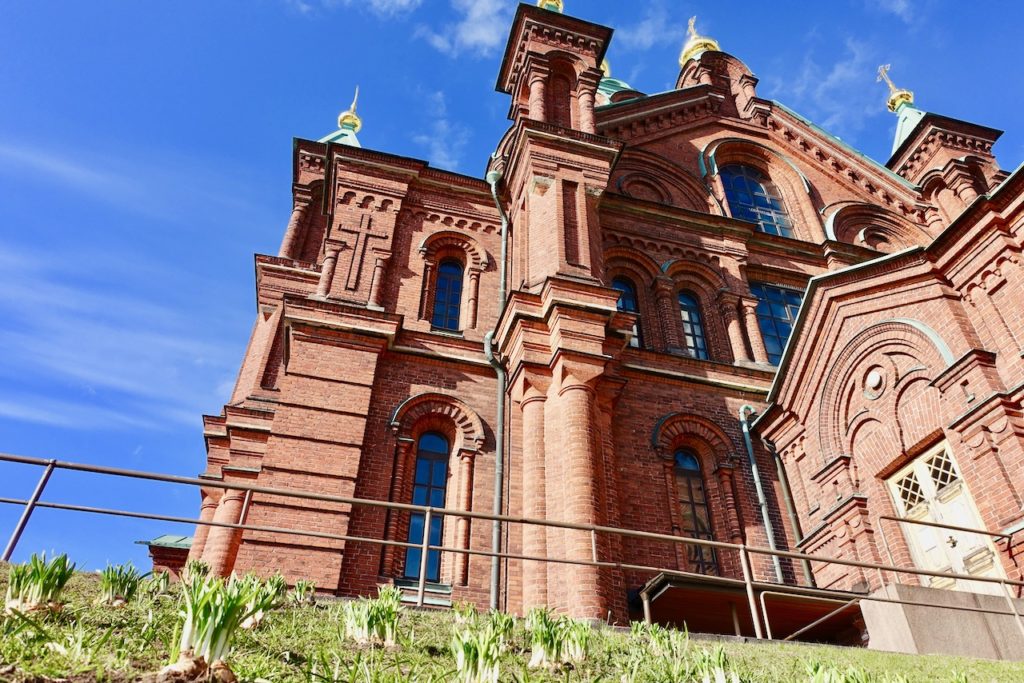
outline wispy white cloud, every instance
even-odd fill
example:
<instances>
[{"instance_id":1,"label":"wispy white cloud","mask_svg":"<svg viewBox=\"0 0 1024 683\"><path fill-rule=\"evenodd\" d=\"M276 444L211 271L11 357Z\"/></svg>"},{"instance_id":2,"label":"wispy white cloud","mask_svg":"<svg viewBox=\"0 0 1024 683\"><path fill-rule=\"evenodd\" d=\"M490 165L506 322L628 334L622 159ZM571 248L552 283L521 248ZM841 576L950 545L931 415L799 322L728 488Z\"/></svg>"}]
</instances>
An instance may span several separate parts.
<instances>
[{"instance_id":1,"label":"wispy white cloud","mask_svg":"<svg viewBox=\"0 0 1024 683\"><path fill-rule=\"evenodd\" d=\"M868 0L869 5L883 12L894 15L904 22L908 24L912 23L916 17L914 7L909 0Z\"/></svg>"},{"instance_id":2,"label":"wispy white cloud","mask_svg":"<svg viewBox=\"0 0 1024 683\"><path fill-rule=\"evenodd\" d=\"M458 21L439 28L422 25L416 30L416 36L422 38L435 49L451 56L467 53L478 55L488 55L504 43L515 4L502 0L451 0L451 5L459 17Z\"/></svg>"},{"instance_id":3,"label":"wispy white cloud","mask_svg":"<svg viewBox=\"0 0 1024 683\"><path fill-rule=\"evenodd\" d=\"M767 95L778 99L799 110L830 132L839 136L851 138L864 128L869 120L884 113L884 90L875 82L877 66L881 59L880 52L868 43L852 38L847 38L843 55L831 63L818 61L809 49L802 63L788 78L775 77L766 79L764 90Z\"/></svg>"},{"instance_id":4,"label":"wispy white cloud","mask_svg":"<svg viewBox=\"0 0 1024 683\"><path fill-rule=\"evenodd\" d=\"M461 162L462 154L469 140L469 130L460 124L452 121L449 117L445 94L439 91L430 94L426 97L432 118L432 122L429 132L421 133L414 136L413 141L427 150L428 159L433 165L446 170L457 170Z\"/></svg>"},{"instance_id":5,"label":"wispy white cloud","mask_svg":"<svg viewBox=\"0 0 1024 683\"><path fill-rule=\"evenodd\" d=\"M194 224L197 210L234 215L239 220L253 220L260 216L262 209L246 198L248 194L244 185L244 168L227 172L221 160L183 157L167 151L148 150L144 153L118 155L107 152L92 153L77 146L57 147L44 144L0 139L0 177L6 175L20 182L37 182L76 193L128 213L180 224Z\"/></svg>"},{"instance_id":6,"label":"wispy white cloud","mask_svg":"<svg viewBox=\"0 0 1024 683\"><path fill-rule=\"evenodd\" d=\"M78 269L80 254L37 254L15 250L0 244L0 349L0 372L5 388L0 404L0 416L8 419L78 429L170 429L186 424L197 428L201 413L215 409L228 398L222 383L237 364L238 345L217 338L213 332L195 326L188 315L133 294L130 277L119 280L116 265L109 262L103 275L110 283L90 279Z\"/></svg>"},{"instance_id":7,"label":"wispy white cloud","mask_svg":"<svg viewBox=\"0 0 1024 683\"><path fill-rule=\"evenodd\" d=\"M687 18L680 8L676 7L670 12L664 0L657 0L644 5L643 14L638 22L622 26L616 29L614 43L616 48L621 48L628 51L645 51L657 46L678 44L681 48L685 40L687 25ZM700 27L705 31L709 27Z\"/></svg>"},{"instance_id":8,"label":"wispy white cloud","mask_svg":"<svg viewBox=\"0 0 1024 683\"><path fill-rule=\"evenodd\" d=\"M286 4L302 14L310 14L320 9L330 10L338 7L355 5L369 10L381 16L390 17L414 11L422 4L422 0L371 0L367 2L356 0L286 0Z\"/></svg>"}]
</instances>

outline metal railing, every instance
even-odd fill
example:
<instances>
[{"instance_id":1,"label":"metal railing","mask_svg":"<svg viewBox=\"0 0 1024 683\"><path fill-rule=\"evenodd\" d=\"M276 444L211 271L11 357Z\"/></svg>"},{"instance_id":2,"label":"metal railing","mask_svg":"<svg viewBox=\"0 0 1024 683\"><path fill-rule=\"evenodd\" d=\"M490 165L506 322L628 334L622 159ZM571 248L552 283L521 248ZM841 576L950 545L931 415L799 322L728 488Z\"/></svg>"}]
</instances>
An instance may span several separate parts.
<instances>
[{"instance_id":1,"label":"metal railing","mask_svg":"<svg viewBox=\"0 0 1024 683\"><path fill-rule=\"evenodd\" d=\"M1024 588L1024 582L1005 578L971 575L865 562L843 558L619 528L528 518L314 493L299 490L259 486L6 454L0 454L0 461L42 467L43 471L31 496L27 499L0 497L0 504L20 505L24 508L0 559L9 561L35 509L48 509L296 536L421 550L416 602L421 608L425 603L428 555L433 552L514 560L656 573L671 577L710 580L744 589L756 638L766 637L773 639L766 598L771 595L801 595L809 598L843 603L841 607L787 636L787 640L797 637L860 602L873 602L948 609L1013 617L1024 638L1024 615L1017 611L1009 586ZM751 563L751 554L879 571L885 587L884 572L999 584L1009 609L1005 611L885 597L837 590L798 586L799 593L781 593L777 588L790 585L756 580ZM243 491L245 496L238 524L126 510L43 501L41 497L55 470L61 470L208 488ZM412 513L424 514L423 541L415 543L387 539L245 523L254 493ZM430 520L437 515L453 518L477 519L508 524L530 525L589 533L591 539L591 557L587 559L531 555L429 544ZM713 577L665 567L599 559L598 535L616 536L732 551L738 553L742 578ZM651 622L651 600L645 589L641 591L645 620ZM1004 536L977 529L956 528L962 531Z\"/></svg>"}]
</instances>

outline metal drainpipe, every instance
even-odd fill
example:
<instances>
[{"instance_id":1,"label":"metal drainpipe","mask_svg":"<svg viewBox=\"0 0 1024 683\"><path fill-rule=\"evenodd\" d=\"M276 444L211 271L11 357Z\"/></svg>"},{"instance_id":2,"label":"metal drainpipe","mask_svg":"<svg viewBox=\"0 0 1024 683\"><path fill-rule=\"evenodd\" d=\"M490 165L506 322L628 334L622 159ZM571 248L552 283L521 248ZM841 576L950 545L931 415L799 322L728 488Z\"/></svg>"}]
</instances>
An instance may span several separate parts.
<instances>
[{"instance_id":1,"label":"metal drainpipe","mask_svg":"<svg viewBox=\"0 0 1024 683\"><path fill-rule=\"evenodd\" d=\"M804 538L792 495L792 491L783 462L774 445L771 441L764 439L763 442L774 459L792 532L798 545ZM816 586L810 562L804 558L801 562L807 584L812 587Z\"/></svg>"},{"instance_id":2,"label":"metal drainpipe","mask_svg":"<svg viewBox=\"0 0 1024 683\"><path fill-rule=\"evenodd\" d=\"M756 414L755 409L749 405L745 405L738 411L749 462L755 485L762 518L768 539L769 548L775 552L777 548L773 527L770 517L763 484L755 456L753 444L750 434L749 418L751 414ZM784 583L783 574L780 559L776 554L772 558L778 583Z\"/></svg>"},{"instance_id":3,"label":"metal drainpipe","mask_svg":"<svg viewBox=\"0 0 1024 683\"><path fill-rule=\"evenodd\" d=\"M497 516L503 514L505 451L505 401L507 390L507 374L501 362L495 357L493 346L497 328L485 334L484 349L485 357L494 369L497 377L497 411L495 433L496 440L493 514ZM493 170L486 175L486 181L490 186L493 198L501 218L501 261L499 269L500 277L498 305L498 321L504 309L507 296L507 258L509 221L498 195L498 184L503 180L503 171ZM496 554L492 557L490 587L490 609L498 609L500 591L501 559L497 554L501 552L502 526L500 521L494 520L492 530L492 552Z\"/></svg>"}]
</instances>

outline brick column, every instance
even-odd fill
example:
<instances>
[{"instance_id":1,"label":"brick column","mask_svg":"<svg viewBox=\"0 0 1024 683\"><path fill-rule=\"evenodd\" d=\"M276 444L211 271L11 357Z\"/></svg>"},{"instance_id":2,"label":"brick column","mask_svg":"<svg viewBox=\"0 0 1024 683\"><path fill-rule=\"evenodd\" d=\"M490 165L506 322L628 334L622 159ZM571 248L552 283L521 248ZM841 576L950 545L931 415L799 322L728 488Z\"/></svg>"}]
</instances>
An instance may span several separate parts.
<instances>
[{"instance_id":1,"label":"brick column","mask_svg":"<svg viewBox=\"0 0 1024 683\"><path fill-rule=\"evenodd\" d=\"M197 524L188 558L190 560L201 560L204 552L211 527L203 524ZM213 521L219 503L219 499L203 489L201 492L202 499L199 519L205 522Z\"/></svg>"},{"instance_id":2,"label":"brick column","mask_svg":"<svg viewBox=\"0 0 1024 683\"><path fill-rule=\"evenodd\" d=\"M370 288L369 297L369 307L380 310L383 310L383 282L385 274L386 265L391 255L385 252L374 252L375 259Z\"/></svg>"},{"instance_id":3,"label":"brick column","mask_svg":"<svg viewBox=\"0 0 1024 683\"><path fill-rule=\"evenodd\" d=\"M298 235L303 222L304 222L309 205L304 202L296 202L287 227L279 252L279 256L285 258L297 258L295 251L297 244Z\"/></svg>"},{"instance_id":4,"label":"brick column","mask_svg":"<svg viewBox=\"0 0 1024 683\"><path fill-rule=\"evenodd\" d=\"M529 114L530 118L539 121L546 121L546 74L541 72L534 72L530 74Z\"/></svg>"},{"instance_id":5,"label":"brick column","mask_svg":"<svg viewBox=\"0 0 1024 683\"><path fill-rule=\"evenodd\" d=\"M739 301L736 296L723 292L719 299L719 309L726 327L734 361L741 362L747 362L751 360L747 350L742 328L739 311Z\"/></svg>"},{"instance_id":6,"label":"brick column","mask_svg":"<svg viewBox=\"0 0 1024 683\"><path fill-rule=\"evenodd\" d=\"M767 364L769 363L767 352L764 343L756 313L758 301L745 299L741 301L741 306L743 310L747 337L749 342L754 361L758 363Z\"/></svg>"},{"instance_id":7,"label":"brick column","mask_svg":"<svg viewBox=\"0 0 1024 683\"><path fill-rule=\"evenodd\" d=\"M525 394L521 402L523 433L522 447L523 459L522 488L524 517L532 519L546 519L545 434L544 424L546 396L532 386ZM524 612L534 607L542 607L548 605L547 564L539 562L523 561L523 606ZM523 525L523 555L537 557L545 557L547 553L547 527L535 525Z\"/></svg>"},{"instance_id":8,"label":"brick column","mask_svg":"<svg viewBox=\"0 0 1024 683\"><path fill-rule=\"evenodd\" d=\"M472 269L469 273L469 281L467 311L465 329L472 329L476 327L479 295L479 287L480 271Z\"/></svg>"},{"instance_id":9,"label":"brick column","mask_svg":"<svg viewBox=\"0 0 1024 683\"><path fill-rule=\"evenodd\" d=\"M680 332L680 318L678 304L674 295L674 284L672 280L666 277L660 277L655 280L655 288L656 306L661 324L666 351L680 351L682 347Z\"/></svg>"},{"instance_id":10,"label":"brick column","mask_svg":"<svg viewBox=\"0 0 1024 683\"><path fill-rule=\"evenodd\" d=\"M731 543L740 544L744 541L739 519L738 510L733 488L734 468L731 464L720 464L715 472L719 481L724 502L724 508L726 512L726 520Z\"/></svg>"},{"instance_id":11,"label":"brick column","mask_svg":"<svg viewBox=\"0 0 1024 683\"><path fill-rule=\"evenodd\" d=\"M579 119L579 127L583 132L592 134L595 132L594 109L594 92L581 83L582 87L578 95Z\"/></svg>"},{"instance_id":12,"label":"brick column","mask_svg":"<svg viewBox=\"0 0 1024 683\"><path fill-rule=\"evenodd\" d=\"M588 385L569 375L565 380L559 392L564 427L562 449L566 467L566 475L563 481L567 522L592 525L600 523L597 475L599 471L598 454L594 452L595 428L593 417L594 390ZM580 565L571 566L568 584L569 612L573 617L605 620L609 606L600 585L600 572L597 567ZM591 536L589 532L569 531L566 535L565 551L568 557L575 560L592 560Z\"/></svg>"},{"instance_id":13,"label":"brick column","mask_svg":"<svg viewBox=\"0 0 1024 683\"><path fill-rule=\"evenodd\" d=\"M459 453L458 461L460 469L459 476L460 488L458 494L457 509L467 511L471 510L472 502L474 459L474 453ZM468 575L469 555L457 552L454 556L454 584L462 586L468 585ZM470 519L466 517L458 517L456 523L456 531L457 547L461 549L470 549Z\"/></svg>"},{"instance_id":14,"label":"brick column","mask_svg":"<svg viewBox=\"0 0 1024 683\"><path fill-rule=\"evenodd\" d=\"M326 298L330 290L331 282L334 276L337 260L340 250L336 248L332 248L326 254L323 263L316 296L320 298Z\"/></svg>"},{"instance_id":15,"label":"brick column","mask_svg":"<svg viewBox=\"0 0 1024 683\"><path fill-rule=\"evenodd\" d=\"M404 498L409 467L414 457L413 452L414 443L410 440L400 439L396 448L395 470L389 500L393 502L407 502ZM388 512L385 533L385 540L398 541L405 541L399 536L403 529L407 529L407 521L410 513L391 510ZM386 576L391 576L397 572L397 553L405 553L405 549L390 545L384 546L382 561L382 573Z\"/></svg>"},{"instance_id":16,"label":"brick column","mask_svg":"<svg viewBox=\"0 0 1024 683\"><path fill-rule=\"evenodd\" d=\"M218 576L226 576L231 573L241 536L240 530L226 527L211 527L204 550L202 559L210 568L211 575ZM245 495L243 491L237 490L228 490L223 495L217 508L214 518L214 522L228 524L238 524Z\"/></svg>"}]
</instances>

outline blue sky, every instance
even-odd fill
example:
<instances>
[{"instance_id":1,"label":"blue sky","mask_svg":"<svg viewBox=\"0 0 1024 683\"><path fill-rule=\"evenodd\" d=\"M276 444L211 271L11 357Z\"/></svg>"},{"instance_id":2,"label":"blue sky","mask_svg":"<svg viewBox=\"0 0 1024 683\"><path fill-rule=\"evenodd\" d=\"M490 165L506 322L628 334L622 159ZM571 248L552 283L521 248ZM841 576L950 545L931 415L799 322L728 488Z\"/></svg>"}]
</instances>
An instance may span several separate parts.
<instances>
[{"instance_id":1,"label":"blue sky","mask_svg":"<svg viewBox=\"0 0 1024 683\"><path fill-rule=\"evenodd\" d=\"M500 0L356 0L114 1L8 0L0 4L0 445L0 451L191 475L204 468L201 413L217 413L228 395L255 315L252 253L275 253L289 215L290 153L293 136L316 138L328 133L360 83L363 146L428 160L438 166L478 176L506 126L507 98L492 90L515 2ZM831 2L756 2L567 0L567 12L617 29L609 54L615 75L644 92L671 89L688 16L760 76L759 95L781 100L875 158L887 159L895 119L884 110L885 88L874 80L879 63L892 63L895 82L915 90L921 108L1007 130L996 151L1005 169L1024 160L1024 74L1012 60L1024 22L1024 4L964 3L951 0L850 0ZM146 565L145 550L131 542L169 532L192 533L170 525L42 511L33 520L15 558L43 549L64 550L89 569L127 559ZM184 515L197 513L195 490L58 473L47 499ZM38 471L0 463L0 497L27 497ZM1 506L0 535L4 540L20 511Z\"/></svg>"}]
</instances>

